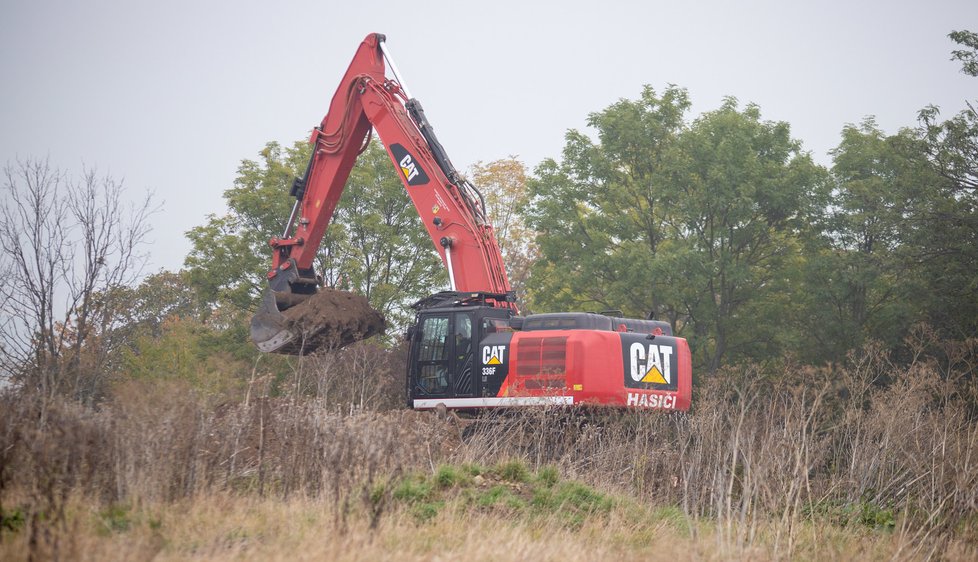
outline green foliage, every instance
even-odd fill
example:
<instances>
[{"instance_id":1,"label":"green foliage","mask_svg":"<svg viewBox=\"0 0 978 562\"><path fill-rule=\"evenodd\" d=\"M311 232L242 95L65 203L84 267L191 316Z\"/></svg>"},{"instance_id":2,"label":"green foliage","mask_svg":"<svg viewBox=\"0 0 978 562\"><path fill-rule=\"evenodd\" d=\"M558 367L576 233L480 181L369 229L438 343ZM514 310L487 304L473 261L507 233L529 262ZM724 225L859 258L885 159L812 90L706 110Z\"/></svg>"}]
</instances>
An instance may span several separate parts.
<instances>
[{"instance_id":1,"label":"green foliage","mask_svg":"<svg viewBox=\"0 0 978 562\"><path fill-rule=\"evenodd\" d=\"M557 516L569 526L575 528L580 526L588 518L595 515L608 514L615 504L612 498L578 482L567 481L559 483L552 487L542 487L534 489L531 505L539 512Z\"/></svg>"},{"instance_id":2,"label":"green foliage","mask_svg":"<svg viewBox=\"0 0 978 562\"><path fill-rule=\"evenodd\" d=\"M0 536L5 532L17 532L24 526L26 519L24 508L19 506L8 510L6 509L0 509Z\"/></svg>"},{"instance_id":3,"label":"green foliage","mask_svg":"<svg viewBox=\"0 0 978 562\"><path fill-rule=\"evenodd\" d=\"M363 294L395 327L406 322L405 305L430 293L445 280L439 259L383 147L373 142L358 158L320 248L315 267L323 276L325 285ZM265 286L265 275L271 262L270 238L280 234L294 201L288 194L293 177L304 172L309 156L309 145L298 142L285 150L276 143L267 143L259 161L245 160L240 167L233 187L224 193L229 210L225 216L210 216L207 223L186 233L194 248L185 260L191 282L206 302L245 311L253 311Z\"/></svg>"},{"instance_id":4,"label":"green foliage","mask_svg":"<svg viewBox=\"0 0 978 562\"><path fill-rule=\"evenodd\" d=\"M644 317L650 310L669 320L677 333L690 339L698 362L714 370L722 360L778 351L782 332L764 318L784 311L772 309L771 303L787 303L794 267L800 254L799 237L809 229L827 195L826 172L811 161L790 136L788 124L761 121L759 108L751 104L742 110L731 97L717 110L703 115L691 123L684 118L690 104L685 90L671 86L660 96L647 86L638 101L621 101L589 117L588 124L597 131L598 144L576 131L569 132L561 163L548 159L536 169L540 179L532 183L531 223L540 233L538 241L542 254L530 282L534 307L545 310L601 308L620 308L629 316ZM743 322L750 321L751 330L742 329Z\"/></svg>"},{"instance_id":5,"label":"green foliage","mask_svg":"<svg viewBox=\"0 0 978 562\"><path fill-rule=\"evenodd\" d=\"M467 484L471 481L471 475L466 471L450 465L440 465L435 473L434 480L438 488L442 489L455 487L455 486Z\"/></svg>"},{"instance_id":6,"label":"green foliage","mask_svg":"<svg viewBox=\"0 0 978 562\"><path fill-rule=\"evenodd\" d=\"M271 142L260 153L261 161L243 160L233 186L223 193L229 212L222 216L210 215L206 224L193 228L187 234L193 248L185 261L191 284L206 303L230 305L238 309L251 310L264 288L265 273L270 266L271 252L267 242L272 236L280 234L293 202L288 196L292 178L303 171L310 154L309 144L298 142L285 150L277 143Z\"/></svg>"},{"instance_id":7,"label":"green foliage","mask_svg":"<svg viewBox=\"0 0 978 562\"><path fill-rule=\"evenodd\" d=\"M530 518L540 517L557 521L572 528L579 527L588 517L605 515L617 504L614 499L582 483L562 480L556 468L546 466L534 474L520 461L509 461L497 465L490 470L474 465L442 465L430 476L415 474L408 475L395 486L392 495L393 499L406 505L410 513L421 523L434 518L446 505L464 511L476 508L483 510L500 510Z\"/></svg>"},{"instance_id":8,"label":"green foliage","mask_svg":"<svg viewBox=\"0 0 978 562\"><path fill-rule=\"evenodd\" d=\"M936 109L931 108L922 113L923 125L915 130L905 129L894 135L885 135L871 118L844 128L841 142L834 152L832 204L825 209L818 236L806 240L805 290L800 293L805 318L820 329L811 332L808 346L799 346L800 355L810 361L834 361L867 339L879 340L891 347L898 346L915 322L926 321L951 338L969 337L978 329L978 254L975 250L978 234L975 192L967 188L967 168L978 165L978 156L967 159L960 143L950 148L947 143L978 142L978 126L968 133L961 127L966 119L961 116L943 124L935 123ZM954 173L946 163L956 161Z\"/></svg>"},{"instance_id":9,"label":"green foliage","mask_svg":"<svg viewBox=\"0 0 978 562\"><path fill-rule=\"evenodd\" d=\"M613 505L613 501L607 496L598 492L592 488L576 482L569 481L560 483L550 488L537 488L534 493L533 504L538 507L571 509L585 512L600 511L608 511Z\"/></svg>"},{"instance_id":10,"label":"green foliage","mask_svg":"<svg viewBox=\"0 0 978 562\"><path fill-rule=\"evenodd\" d=\"M866 119L859 127L851 125L844 128L840 144L834 151L832 204L824 212L818 236L806 240L807 260L804 267L804 318L821 328L811 335L814 345L804 351L810 360L836 360L854 346L861 345L866 338L880 339L892 345L899 342L914 315L913 299L908 298L914 287L908 280L908 264L899 258L898 252L906 233L905 221L916 187L926 171L909 147L913 140L905 133L889 137L879 130L872 119Z\"/></svg>"},{"instance_id":11,"label":"green foliage","mask_svg":"<svg viewBox=\"0 0 978 562\"><path fill-rule=\"evenodd\" d=\"M258 353L248 341L243 325L235 325L222 330L216 330L192 319L172 317L161 325L159 335L146 334L136 338L133 347L124 353L124 369L128 377L145 380L181 380L208 395L223 395L237 388L244 383L242 376L250 372L254 358Z\"/></svg>"},{"instance_id":12,"label":"green foliage","mask_svg":"<svg viewBox=\"0 0 978 562\"><path fill-rule=\"evenodd\" d=\"M545 487L551 487L559 481L559 471L554 467L542 467L537 473L536 477L538 482Z\"/></svg>"},{"instance_id":13,"label":"green foliage","mask_svg":"<svg viewBox=\"0 0 978 562\"><path fill-rule=\"evenodd\" d=\"M821 518L826 518L839 526L856 525L879 531L893 531L896 526L896 514L892 508L882 506L870 500L863 499L855 502L824 501L810 505L805 510L807 516L815 515Z\"/></svg>"},{"instance_id":14,"label":"green foliage","mask_svg":"<svg viewBox=\"0 0 978 562\"><path fill-rule=\"evenodd\" d=\"M867 502L860 502L856 507L856 518L859 523L869 528L888 531L894 530L896 523L896 518L892 509L883 508L877 505Z\"/></svg>"},{"instance_id":15,"label":"green foliage","mask_svg":"<svg viewBox=\"0 0 978 562\"><path fill-rule=\"evenodd\" d=\"M421 503L412 507L412 513L420 524L426 522L436 517L440 510L445 505L442 503Z\"/></svg>"},{"instance_id":16,"label":"green foliage","mask_svg":"<svg viewBox=\"0 0 978 562\"><path fill-rule=\"evenodd\" d=\"M793 267L798 261L801 237L806 235L826 198L825 171L814 164L791 137L787 123L761 122L759 107L751 105L740 111L734 99L728 99L719 110L700 116L683 135L684 162L679 171L676 226L672 230L673 241L660 267L652 270L679 288L678 302L692 324L694 351L712 372L725 360L778 355L783 348L783 331L778 320L791 305Z\"/></svg>"},{"instance_id":17,"label":"green foliage","mask_svg":"<svg viewBox=\"0 0 978 562\"><path fill-rule=\"evenodd\" d=\"M394 499L410 503L414 503L426 500L432 496L434 490L434 486L424 478L420 476L410 476L399 483L395 488L393 492Z\"/></svg>"},{"instance_id":18,"label":"green foliage","mask_svg":"<svg viewBox=\"0 0 978 562\"><path fill-rule=\"evenodd\" d=\"M665 235L666 211L677 195L670 185L670 170L676 163L676 143L689 102L686 91L672 86L660 96L647 86L638 101L622 100L602 112L590 114L588 124L598 130L599 145L578 131L568 131L561 163L547 159L536 168L537 179L530 181L531 204L528 223L538 232L537 243L542 257L534 266L528 289L531 303L536 311L622 308L627 314L642 315L652 308L663 314L673 312L660 296L669 286L645 271L644 266L654 258Z\"/></svg>"},{"instance_id":19,"label":"green foliage","mask_svg":"<svg viewBox=\"0 0 978 562\"><path fill-rule=\"evenodd\" d=\"M433 479L429 480L422 475L412 474L403 479L394 489L392 495L393 499L409 505L409 511L419 523L427 522L434 518L445 505L444 501L436 497L437 480Z\"/></svg>"},{"instance_id":20,"label":"green foliage","mask_svg":"<svg viewBox=\"0 0 978 562\"><path fill-rule=\"evenodd\" d=\"M929 320L949 337L960 339L973 336L978 332L978 250L978 114L972 101L967 101L967 108L943 122L938 107L930 106L919 112L919 127L913 132L919 142L920 152L937 178L918 185L923 192L914 194L911 220L914 228L907 228L913 252L906 252L924 291L921 295ZM961 60L965 74L978 77L978 35L969 31L955 31L950 34L951 39L969 50L954 50L952 59Z\"/></svg>"},{"instance_id":21,"label":"green foliage","mask_svg":"<svg viewBox=\"0 0 978 562\"><path fill-rule=\"evenodd\" d=\"M172 317L191 318L204 318L209 312L193 289L186 271L170 272L166 270L148 276L134 289L126 289L129 293L123 297L127 304L127 311L136 324L140 325L143 333L159 335L165 320Z\"/></svg>"},{"instance_id":22,"label":"green foliage","mask_svg":"<svg viewBox=\"0 0 978 562\"><path fill-rule=\"evenodd\" d=\"M491 507L497 505L505 505L513 507L521 507L525 504L518 499L506 485L497 484L477 494L476 499L476 503L482 507Z\"/></svg>"},{"instance_id":23,"label":"green foliage","mask_svg":"<svg viewBox=\"0 0 978 562\"><path fill-rule=\"evenodd\" d=\"M716 370L722 364L747 360L770 360L789 353L807 362L838 361L870 338L892 347L899 346L915 322L929 321L949 338L962 339L978 334L978 114L973 107L943 122L933 106L920 113L920 127L886 135L871 118L845 127L830 170L813 163L785 123L764 121L756 104L742 107L730 97L718 109L689 120L687 91L671 86L660 94L646 86L638 100L622 100L588 117L593 136L569 130L561 159L541 162L532 181L528 224L537 231L540 254L528 281L530 306L537 311L620 309L630 316L643 317L650 311L671 323L675 333L690 340L696 372ZM974 33L954 32L952 39L975 49ZM955 57L970 62L968 53L955 51Z\"/></svg>"},{"instance_id":24,"label":"green foliage","mask_svg":"<svg viewBox=\"0 0 978 562\"><path fill-rule=\"evenodd\" d=\"M494 471L499 477L506 481L520 483L527 482L530 477L530 473L525 464L519 461L513 460L501 464L496 467Z\"/></svg>"},{"instance_id":25,"label":"green foliage","mask_svg":"<svg viewBox=\"0 0 978 562\"><path fill-rule=\"evenodd\" d=\"M129 530L133 524L131 509L128 505L118 504L113 504L104 508L98 513L99 529L102 534L107 534L115 532L124 532Z\"/></svg>"},{"instance_id":26,"label":"green foliage","mask_svg":"<svg viewBox=\"0 0 978 562\"><path fill-rule=\"evenodd\" d=\"M968 75L978 77L978 34L965 30L953 31L947 36L956 43L967 48L952 51L952 56L951 60L956 60L962 62L962 72Z\"/></svg>"},{"instance_id":27,"label":"green foliage","mask_svg":"<svg viewBox=\"0 0 978 562\"><path fill-rule=\"evenodd\" d=\"M462 470L467 474L471 476L478 476L487 473L488 471L486 468L478 464L470 463L466 463L461 466Z\"/></svg>"}]
</instances>

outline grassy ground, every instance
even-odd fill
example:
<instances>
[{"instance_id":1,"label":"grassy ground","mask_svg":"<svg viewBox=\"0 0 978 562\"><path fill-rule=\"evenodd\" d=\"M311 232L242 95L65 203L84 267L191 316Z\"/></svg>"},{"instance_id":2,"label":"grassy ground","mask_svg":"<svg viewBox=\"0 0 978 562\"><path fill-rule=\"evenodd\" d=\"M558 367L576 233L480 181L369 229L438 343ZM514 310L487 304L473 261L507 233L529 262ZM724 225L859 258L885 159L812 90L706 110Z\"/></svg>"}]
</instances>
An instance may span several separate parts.
<instances>
[{"instance_id":1,"label":"grassy ground","mask_svg":"<svg viewBox=\"0 0 978 562\"><path fill-rule=\"evenodd\" d=\"M756 521L748 528L711 519L691 520L677 506L654 507L626 496L603 493L593 487L562 478L554 468L530 471L521 462L511 462L489 467L474 465L443 465L428 474L409 473L392 480L380 480L340 503L305 497L287 499L214 493L177 501L108 505L76 496L67 501L63 524L47 529L40 548L32 544L26 521L9 518L0 547L0 560L27 560L32 550L40 559L97 560L513 560L708 560L747 559L876 560L926 557L935 554L954 560L974 559L978 552L964 543L951 542L942 553L922 552L912 544L913 533L896 525L870 525L856 519L847 525L816 514L788 529L777 521Z\"/></svg>"},{"instance_id":2,"label":"grassy ground","mask_svg":"<svg viewBox=\"0 0 978 562\"><path fill-rule=\"evenodd\" d=\"M925 559L978 560L978 380L972 374L978 339L964 351L947 348L935 357L921 351L899 366L877 346L869 346L847 366L799 367L789 364L730 368L701 382L691 413L548 410L511 411L468 420L409 411L341 408L309 390L275 397L257 383L242 396L211 395L171 381L123 381L98 408L26 392L0 392L0 560L299 559L515 560L672 559Z\"/></svg>"}]
</instances>

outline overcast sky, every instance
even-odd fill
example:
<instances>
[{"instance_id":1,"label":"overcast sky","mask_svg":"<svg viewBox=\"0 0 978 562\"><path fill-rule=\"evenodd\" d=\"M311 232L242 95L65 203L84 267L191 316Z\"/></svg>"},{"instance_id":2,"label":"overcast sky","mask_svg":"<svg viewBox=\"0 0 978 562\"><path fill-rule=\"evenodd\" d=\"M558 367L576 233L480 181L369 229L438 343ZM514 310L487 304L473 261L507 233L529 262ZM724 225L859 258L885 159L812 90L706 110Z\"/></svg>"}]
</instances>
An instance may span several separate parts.
<instances>
[{"instance_id":1,"label":"overcast sky","mask_svg":"<svg viewBox=\"0 0 978 562\"><path fill-rule=\"evenodd\" d=\"M179 268L189 247L182 233L224 210L222 191L231 186L241 159L254 158L268 140L287 144L304 137L319 121L359 42L370 32L382 32L411 92L420 100L458 168L515 154L532 168L544 158L559 157L566 129L584 128L586 116L622 98L637 98L644 83L660 90L670 83L689 88L695 114L716 108L724 95L759 104L764 119L789 121L794 136L825 165L844 125L873 115L888 134L915 123L916 111L929 104L939 105L946 117L964 108L964 100L978 98L978 80L959 73L960 65L948 60L954 45L945 35L958 28L978 31L978 0L888 1L615 1L386 1L100 1L0 0L0 162L31 156L49 157L52 164L76 174L86 165L124 180L131 194L154 190L164 209L154 218L151 270Z\"/></svg>"}]
</instances>

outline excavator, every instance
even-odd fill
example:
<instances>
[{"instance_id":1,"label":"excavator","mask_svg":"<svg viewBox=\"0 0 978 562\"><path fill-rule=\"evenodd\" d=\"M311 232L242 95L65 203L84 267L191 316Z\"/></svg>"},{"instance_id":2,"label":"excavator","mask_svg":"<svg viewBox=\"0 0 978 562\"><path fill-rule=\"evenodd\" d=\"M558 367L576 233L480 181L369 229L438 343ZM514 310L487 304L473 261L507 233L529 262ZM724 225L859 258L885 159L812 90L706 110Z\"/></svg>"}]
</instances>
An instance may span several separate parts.
<instances>
[{"instance_id":1,"label":"excavator","mask_svg":"<svg viewBox=\"0 0 978 562\"><path fill-rule=\"evenodd\" d=\"M419 101L411 95L391 57L384 34L372 33L362 41L334 95L327 113L311 134L312 155L304 174L294 180L290 193L296 200L281 235L270 239L273 257L263 300L251 323L251 339L262 352L306 355L322 348L337 348L384 331L384 321L360 296L324 287L312 263L357 157L369 144L373 131L379 136L448 273L449 287L414 304L415 320L406 332L410 353L406 373L406 395L408 408L470 411L539 406L606 406L631 409L688 410L691 398L691 354L686 340L672 335L668 322L623 317L619 311L532 314L520 316L482 194L456 170L437 138Z\"/></svg>"}]
</instances>

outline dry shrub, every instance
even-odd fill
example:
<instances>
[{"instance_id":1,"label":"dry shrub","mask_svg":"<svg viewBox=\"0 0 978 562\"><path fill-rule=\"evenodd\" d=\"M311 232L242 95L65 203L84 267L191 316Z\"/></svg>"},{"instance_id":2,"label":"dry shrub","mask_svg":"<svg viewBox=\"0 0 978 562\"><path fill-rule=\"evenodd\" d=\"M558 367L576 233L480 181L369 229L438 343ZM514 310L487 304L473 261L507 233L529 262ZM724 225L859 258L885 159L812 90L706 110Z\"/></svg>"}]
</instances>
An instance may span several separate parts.
<instances>
[{"instance_id":1,"label":"dry shrub","mask_svg":"<svg viewBox=\"0 0 978 562\"><path fill-rule=\"evenodd\" d=\"M282 394L295 397L313 398L318 404L331 410L352 413L360 411L386 411L403 407L405 400L404 372L407 361L407 346L402 344L390 350L374 340L365 340L340 349L324 349L310 356L301 358L294 364L289 377L280 384Z\"/></svg>"},{"instance_id":2,"label":"dry shrub","mask_svg":"<svg viewBox=\"0 0 978 562\"><path fill-rule=\"evenodd\" d=\"M0 395L0 490L40 486L51 480L60 489L80 490L110 502L138 500L171 501L211 489L290 495L297 492L312 495L355 484L365 475L391 473L399 470L429 467L444 458L459 436L456 427L425 413L402 410L379 413L342 414L320 399L299 397L247 396L245 400L214 405L182 380L132 381L116 386L113 397L96 410L61 400L45 400L25 393L7 392Z\"/></svg>"},{"instance_id":3,"label":"dry shrub","mask_svg":"<svg viewBox=\"0 0 978 562\"><path fill-rule=\"evenodd\" d=\"M532 411L491 416L474 424L458 458L487 463L506 458L520 458L533 466L554 465L572 477L664 505L680 505L689 518L709 518L717 521L719 540L737 549L753 543L772 520L777 521L772 542L775 557L793 553L805 522L825 517L837 524L894 531L903 543L902 556L925 556L939 551L953 536L978 545L978 462L978 426L976 422L975 341L947 345L924 328L918 328L908 342L908 360L897 365L877 343L852 354L846 365L815 368L794 365L729 367L707 380L699 387L691 414L644 412L582 412Z\"/></svg>"},{"instance_id":4,"label":"dry shrub","mask_svg":"<svg viewBox=\"0 0 978 562\"><path fill-rule=\"evenodd\" d=\"M820 540L825 525L893 532L898 557L928 557L948 547L973 549L978 542L978 424L976 420L975 343L945 344L921 328L908 344L906 357L898 361L872 343L841 365L813 368L790 364L730 367L700 384L691 413L543 409L496 413L469 420L401 410L369 413L383 401L368 386L327 389L329 371L348 378L401 366L362 347L297 371L292 392L272 398L269 380L254 376L244 399L213 405L184 383L134 381L117 387L112 399L98 411L57 400L52 402L10 392L0 395L0 509L11 509L13 498L27 498L28 528L40 552L50 553L67 533L64 505L71 493L93 498L105 505L171 502L213 493L272 498L323 498L331 508L337 529L344 530L351 510L365 508L375 528L394 480L411 471L434 472L438 464L471 462L492 465L516 459L535 469L553 465L567 476L648 504L681 508L694 535L697 520L715 521L715 539L731 552L748 552L759 544L769 545L771 558L787 557ZM400 377L386 373L376 384L399 384Z\"/></svg>"},{"instance_id":5,"label":"dry shrub","mask_svg":"<svg viewBox=\"0 0 978 562\"><path fill-rule=\"evenodd\" d=\"M172 502L214 491L259 495L329 497L339 523L343 524L351 507L367 501L379 516L382 505L370 494L375 484L408 471L433 467L445 457L458 434L450 425L425 414L410 411L347 415L332 413L318 401L260 397L213 407L181 381L133 382L117 387L114 398L97 411L60 399L44 401L39 397L10 392L0 395L0 505L4 514L24 510L32 555L43 559L70 556L63 542L72 536L65 508L71 495L81 495L105 506Z\"/></svg>"}]
</instances>

